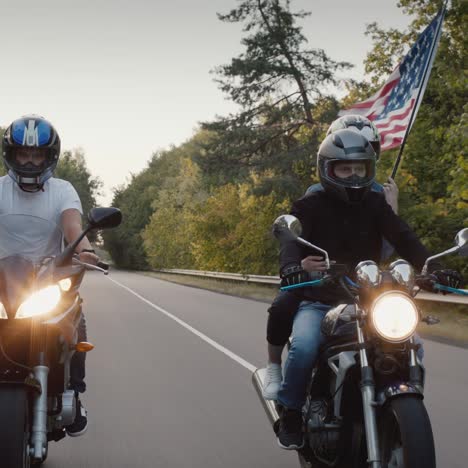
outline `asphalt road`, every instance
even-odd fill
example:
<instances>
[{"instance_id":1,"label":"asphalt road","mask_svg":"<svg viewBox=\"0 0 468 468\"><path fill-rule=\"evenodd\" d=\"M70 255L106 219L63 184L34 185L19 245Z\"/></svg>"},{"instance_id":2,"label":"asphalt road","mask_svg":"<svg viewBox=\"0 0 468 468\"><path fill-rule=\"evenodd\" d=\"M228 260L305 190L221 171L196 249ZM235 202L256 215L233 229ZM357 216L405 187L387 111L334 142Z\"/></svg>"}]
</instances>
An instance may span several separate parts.
<instances>
[{"instance_id":1,"label":"asphalt road","mask_svg":"<svg viewBox=\"0 0 468 468\"><path fill-rule=\"evenodd\" d=\"M298 468L297 454L284 451L277 447L273 433L251 383L251 368L264 366L266 304L170 283L137 274L113 271L109 279L97 273L88 274L82 290L90 340L97 348L88 355L87 372L88 390L83 399L89 412L90 428L85 436L51 444L46 468L290 468ZM466 439L468 423L468 350L427 341L425 345L428 374L426 402L434 428L439 468L463 468L467 466L468 446Z\"/></svg>"}]
</instances>

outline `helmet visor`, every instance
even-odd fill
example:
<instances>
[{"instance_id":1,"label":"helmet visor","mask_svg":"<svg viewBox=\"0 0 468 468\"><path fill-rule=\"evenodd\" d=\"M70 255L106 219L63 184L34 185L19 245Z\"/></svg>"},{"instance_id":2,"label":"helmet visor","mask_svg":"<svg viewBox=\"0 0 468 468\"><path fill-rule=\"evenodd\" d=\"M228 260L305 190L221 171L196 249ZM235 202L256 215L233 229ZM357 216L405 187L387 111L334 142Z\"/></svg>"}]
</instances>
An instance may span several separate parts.
<instances>
[{"instance_id":1,"label":"helmet visor","mask_svg":"<svg viewBox=\"0 0 468 468\"><path fill-rule=\"evenodd\" d=\"M17 146L11 148L6 157L10 166L20 173L27 174L40 174L52 163L52 154L50 148L44 148L21 146Z\"/></svg>"},{"instance_id":2,"label":"helmet visor","mask_svg":"<svg viewBox=\"0 0 468 468\"><path fill-rule=\"evenodd\" d=\"M375 175L375 161L367 159L365 160L350 160L346 161L342 160L333 160L328 162L327 167L327 173L328 177L338 184L344 187L357 188L365 187L373 182Z\"/></svg>"}]
</instances>

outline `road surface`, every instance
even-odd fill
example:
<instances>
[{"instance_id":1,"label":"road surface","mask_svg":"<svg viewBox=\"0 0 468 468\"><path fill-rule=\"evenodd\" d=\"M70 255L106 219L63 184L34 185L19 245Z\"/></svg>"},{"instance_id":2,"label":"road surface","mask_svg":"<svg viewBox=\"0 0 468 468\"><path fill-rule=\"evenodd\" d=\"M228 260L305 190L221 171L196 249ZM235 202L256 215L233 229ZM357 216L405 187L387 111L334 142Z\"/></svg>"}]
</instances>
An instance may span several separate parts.
<instances>
[{"instance_id":1,"label":"road surface","mask_svg":"<svg viewBox=\"0 0 468 468\"><path fill-rule=\"evenodd\" d=\"M278 449L274 435L251 383L251 370L265 364L265 342L266 304L171 283L134 273L112 272L108 278L97 273L88 273L82 289L89 339L97 348L88 355L87 370L88 391L82 398L89 412L90 428L85 436L75 439L67 438L57 444L51 442L47 468L298 468L297 454ZM465 468L468 464L468 350L427 341L425 345L428 374L426 402L433 423L439 468Z\"/></svg>"}]
</instances>

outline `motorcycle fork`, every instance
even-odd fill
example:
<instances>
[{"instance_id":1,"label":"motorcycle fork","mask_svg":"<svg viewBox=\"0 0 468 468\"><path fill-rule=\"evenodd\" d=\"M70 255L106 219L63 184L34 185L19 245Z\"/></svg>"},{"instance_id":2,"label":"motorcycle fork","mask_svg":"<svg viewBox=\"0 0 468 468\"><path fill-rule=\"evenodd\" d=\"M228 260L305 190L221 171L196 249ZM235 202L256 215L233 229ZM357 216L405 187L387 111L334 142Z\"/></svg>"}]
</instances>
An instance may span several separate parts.
<instances>
[{"instance_id":1,"label":"motorcycle fork","mask_svg":"<svg viewBox=\"0 0 468 468\"><path fill-rule=\"evenodd\" d=\"M416 346L414 336L410 340L410 356L409 379L411 384L422 394L424 393L424 382L423 373L418 361L416 351Z\"/></svg>"},{"instance_id":2,"label":"motorcycle fork","mask_svg":"<svg viewBox=\"0 0 468 468\"><path fill-rule=\"evenodd\" d=\"M363 331L361 327L360 320L356 321L358 340L360 345L361 379L361 389L366 437L368 457L368 464L370 468L381 468L380 450L379 445L377 424L375 394L375 385L373 373L373 369L369 366L365 344L365 339Z\"/></svg>"},{"instance_id":3,"label":"motorcycle fork","mask_svg":"<svg viewBox=\"0 0 468 468\"><path fill-rule=\"evenodd\" d=\"M37 324L33 329L34 331L32 339L32 354L34 362L33 370L34 378L39 382L41 391L34 394L33 398L33 402L31 438L30 450L32 458L39 461L43 460L47 453L47 421L48 417L47 413L48 409L48 378L49 368L46 364L46 328L41 324Z\"/></svg>"}]
</instances>

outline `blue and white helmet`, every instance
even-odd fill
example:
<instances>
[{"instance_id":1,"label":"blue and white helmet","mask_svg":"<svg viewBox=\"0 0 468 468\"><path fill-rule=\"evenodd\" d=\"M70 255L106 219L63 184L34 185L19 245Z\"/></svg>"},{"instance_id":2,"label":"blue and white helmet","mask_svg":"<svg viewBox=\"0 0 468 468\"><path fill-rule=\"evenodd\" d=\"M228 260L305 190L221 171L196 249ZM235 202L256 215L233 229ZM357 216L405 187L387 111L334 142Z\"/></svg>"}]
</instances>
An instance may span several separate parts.
<instances>
[{"instance_id":1,"label":"blue and white helmet","mask_svg":"<svg viewBox=\"0 0 468 468\"><path fill-rule=\"evenodd\" d=\"M44 184L52 175L57 165L60 153L60 139L54 127L45 118L35 115L27 115L15 120L6 130L2 142L2 154L4 163L9 175L19 186L22 189L29 192L33 192L41 190ZM23 153L29 149L32 153L44 156L43 161L40 165L36 165L30 162L21 164L18 160L17 155L20 151Z\"/></svg>"}]
</instances>

